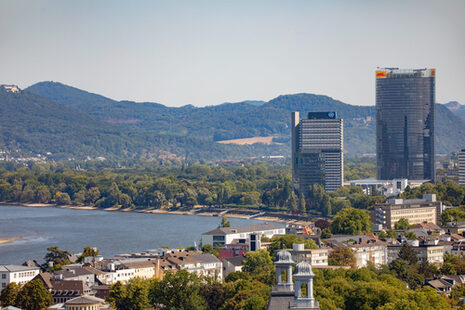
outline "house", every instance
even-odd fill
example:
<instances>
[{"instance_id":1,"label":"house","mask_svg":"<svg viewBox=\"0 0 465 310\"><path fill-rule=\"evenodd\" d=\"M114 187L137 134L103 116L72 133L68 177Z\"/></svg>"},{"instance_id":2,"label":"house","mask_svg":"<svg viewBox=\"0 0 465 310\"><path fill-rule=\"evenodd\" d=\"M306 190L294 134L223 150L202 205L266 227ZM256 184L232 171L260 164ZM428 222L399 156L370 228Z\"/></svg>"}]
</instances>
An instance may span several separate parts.
<instances>
[{"instance_id":1,"label":"house","mask_svg":"<svg viewBox=\"0 0 465 310\"><path fill-rule=\"evenodd\" d=\"M431 264L442 265L443 261L444 253L444 246L439 244L439 240L435 239L431 239L427 240L411 240L407 241L412 247L416 254L418 258L419 262L426 261ZM402 243L396 244L388 244L388 259L387 264L398 258L399 253L402 246Z\"/></svg>"},{"instance_id":2,"label":"house","mask_svg":"<svg viewBox=\"0 0 465 310\"><path fill-rule=\"evenodd\" d=\"M367 266L369 262L378 265L383 264L387 264L388 260L388 253L387 242L381 241L373 234L363 234L354 236L338 235L334 236L328 240L328 244L332 247L341 246L345 246L350 248L353 252L356 259L356 268Z\"/></svg>"},{"instance_id":3,"label":"house","mask_svg":"<svg viewBox=\"0 0 465 310\"><path fill-rule=\"evenodd\" d=\"M164 266L164 270L168 271L171 270L185 270L191 273L195 273L198 275L204 275L209 276L214 278L223 279L223 265L221 261L215 256L211 254L207 253L185 251L183 252L173 253L165 255L160 263L160 264Z\"/></svg>"},{"instance_id":4,"label":"house","mask_svg":"<svg viewBox=\"0 0 465 310\"><path fill-rule=\"evenodd\" d=\"M54 303L65 303L69 300L80 296L89 294L93 291L81 280L61 280L59 281L52 281L52 287L51 292Z\"/></svg>"},{"instance_id":5,"label":"house","mask_svg":"<svg viewBox=\"0 0 465 310\"><path fill-rule=\"evenodd\" d=\"M136 270L135 271L134 277L139 277L145 279L149 279L155 277L155 271L156 267L155 265L155 261L149 260L139 260L135 261L126 261L122 263L122 266L128 269L132 269Z\"/></svg>"},{"instance_id":6,"label":"house","mask_svg":"<svg viewBox=\"0 0 465 310\"><path fill-rule=\"evenodd\" d=\"M222 260L223 264L223 273L224 277L227 277L227 275L233 272L243 271L242 270L243 265L242 264L245 258L246 257L240 256L234 256L236 257L225 258Z\"/></svg>"},{"instance_id":7,"label":"house","mask_svg":"<svg viewBox=\"0 0 465 310\"><path fill-rule=\"evenodd\" d=\"M459 285L465 283L465 276L463 275L445 275L429 280L425 280L425 285L429 286L435 289L440 294L445 294L449 295L451 291L454 286Z\"/></svg>"},{"instance_id":8,"label":"house","mask_svg":"<svg viewBox=\"0 0 465 310\"><path fill-rule=\"evenodd\" d=\"M18 284L23 285L30 281L39 274L40 268L36 267L32 267L17 265L0 265L0 293L9 283L14 282Z\"/></svg>"},{"instance_id":9,"label":"house","mask_svg":"<svg viewBox=\"0 0 465 310\"><path fill-rule=\"evenodd\" d=\"M441 235L445 233L445 230L436 224L435 223L427 222L424 222L416 224L410 226L409 231L411 230L416 231L420 231L428 235Z\"/></svg>"},{"instance_id":10,"label":"house","mask_svg":"<svg viewBox=\"0 0 465 310\"><path fill-rule=\"evenodd\" d=\"M260 240L261 236L264 235L269 238L271 238L276 235L285 235L285 227L279 225L266 223L264 224L256 224L244 226L230 227L226 227L218 228L214 230L204 233L201 237L201 241L203 245L210 244L213 246L223 246L226 244L231 244L234 239L242 239L247 241L243 243L247 243L251 244L250 250L253 251L257 249L252 247L253 242L250 242L251 238L251 234L257 236L256 239Z\"/></svg>"},{"instance_id":11,"label":"house","mask_svg":"<svg viewBox=\"0 0 465 310\"><path fill-rule=\"evenodd\" d=\"M328 267L328 249L324 248L318 249L305 249L303 243L294 243L292 249L288 250L291 254L294 262L298 263L302 261L305 261L310 264L313 268L322 267Z\"/></svg>"},{"instance_id":12,"label":"house","mask_svg":"<svg viewBox=\"0 0 465 310\"><path fill-rule=\"evenodd\" d=\"M56 271L53 272L54 275L60 279L65 280L78 280L82 281L89 287L91 287L95 285L96 278L95 274L88 270L89 269L84 268L81 266L71 266L67 265L69 266L64 266L62 270Z\"/></svg>"}]
</instances>

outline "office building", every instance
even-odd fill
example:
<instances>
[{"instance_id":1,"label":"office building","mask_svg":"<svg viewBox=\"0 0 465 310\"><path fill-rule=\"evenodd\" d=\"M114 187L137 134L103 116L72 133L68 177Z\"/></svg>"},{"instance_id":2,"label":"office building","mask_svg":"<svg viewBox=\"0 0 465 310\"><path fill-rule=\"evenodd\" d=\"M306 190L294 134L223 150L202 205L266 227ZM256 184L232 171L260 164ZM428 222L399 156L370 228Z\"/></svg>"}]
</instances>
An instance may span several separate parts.
<instances>
[{"instance_id":1,"label":"office building","mask_svg":"<svg viewBox=\"0 0 465 310\"><path fill-rule=\"evenodd\" d=\"M435 69L409 69L387 68L376 71L376 137L377 159L377 178L384 180L403 178L418 180L427 179L435 182L434 161L435 148L434 144L435 130Z\"/></svg>"},{"instance_id":2,"label":"office building","mask_svg":"<svg viewBox=\"0 0 465 310\"><path fill-rule=\"evenodd\" d=\"M292 112L291 125L292 123L292 168L293 186L297 191L305 193L311 184L319 184L323 185L326 191L334 191L341 187L343 182L343 120L337 118L336 112L312 112L308 113L308 119L299 119L299 112Z\"/></svg>"},{"instance_id":3,"label":"office building","mask_svg":"<svg viewBox=\"0 0 465 310\"><path fill-rule=\"evenodd\" d=\"M459 152L458 157L458 171L459 185L464 185L465 187L465 149L463 149Z\"/></svg>"},{"instance_id":4,"label":"office building","mask_svg":"<svg viewBox=\"0 0 465 310\"><path fill-rule=\"evenodd\" d=\"M380 204L376 205L371 213L371 219L374 225L380 225L384 228L389 229L393 229L396 222L405 217L409 222L409 224L419 224L425 222L437 224L440 223L441 214L443 210L442 202L436 200L436 194L425 194L422 199L410 199L406 200L400 199L388 199L387 203Z\"/></svg>"}]
</instances>

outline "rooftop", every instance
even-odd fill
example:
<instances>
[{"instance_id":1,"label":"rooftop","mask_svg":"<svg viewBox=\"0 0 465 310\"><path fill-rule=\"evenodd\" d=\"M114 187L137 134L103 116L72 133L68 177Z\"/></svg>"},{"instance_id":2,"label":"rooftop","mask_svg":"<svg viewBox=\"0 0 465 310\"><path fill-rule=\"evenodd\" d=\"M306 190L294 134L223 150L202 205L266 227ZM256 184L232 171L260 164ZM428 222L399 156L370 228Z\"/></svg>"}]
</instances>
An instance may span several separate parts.
<instances>
[{"instance_id":1,"label":"rooftop","mask_svg":"<svg viewBox=\"0 0 465 310\"><path fill-rule=\"evenodd\" d=\"M31 271L40 270L40 268L38 267L31 267L19 265L1 265L0 268L0 272L16 272L27 271Z\"/></svg>"},{"instance_id":2,"label":"rooftop","mask_svg":"<svg viewBox=\"0 0 465 310\"><path fill-rule=\"evenodd\" d=\"M202 234L205 235L223 235L239 233L250 233L254 232L270 230L277 229L283 229L284 227L280 225L268 223L264 223L266 224L255 224L243 226L229 227L224 227L215 229L205 233Z\"/></svg>"}]
</instances>

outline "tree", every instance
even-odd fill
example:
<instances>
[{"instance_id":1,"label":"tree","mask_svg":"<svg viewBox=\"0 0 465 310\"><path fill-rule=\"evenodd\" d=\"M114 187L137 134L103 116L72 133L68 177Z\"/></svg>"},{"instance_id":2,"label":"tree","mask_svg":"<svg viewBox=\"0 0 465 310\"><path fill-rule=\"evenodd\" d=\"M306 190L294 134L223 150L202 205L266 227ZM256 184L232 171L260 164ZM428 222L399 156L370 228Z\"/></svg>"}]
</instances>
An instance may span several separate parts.
<instances>
[{"instance_id":1,"label":"tree","mask_svg":"<svg viewBox=\"0 0 465 310\"><path fill-rule=\"evenodd\" d=\"M416 264L418 262L418 258L417 255L412 246L411 246L407 243L403 243L398 255L399 259L404 260L409 264L412 265Z\"/></svg>"},{"instance_id":2,"label":"tree","mask_svg":"<svg viewBox=\"0 0 465 310\"><path fill-rule=\"evenodd\" d=\"M54 246L52 247L48 247L47 249L48 253L46 254L44 258L47 263L52 261L54 265L63 265L70 264L70 258L72 254L69 251L65 250L60 250L58 246Z\"/></svg>"},{"instance_id":3,"label":"tree","mask_svg":"<svg viewBox=\"0 0 465 310\"><path fill-rule=\"evenodd\" d=\"M404 235L407 239L412 240L418 239L417 238L416 234L412 231L409 231L404 234Z\"/></svg>"},{"instance_id":4,"label":"tree","mask_svg":"<svg viewBox=\"0 0 465 310\"><path fill-rule=\"evenodd\" d=\"M390 229L387 232L387 237L393 239L397 238L398 236L397 232L394 231L396 230Z\"/></svg>"},{"instance_id":5,"label":"tree","mask_svg":"<svg viewBox=\"0 0 465 310\"><path fill-rule=\"evenodd\" d=\"M46 310L52 303L52 296L50 292L45 288L41 280L37 279L29 282L25 284L19 293L16 300L16 306L24 309L31 310Z\"/></svg>"},{"instance_id":6,"label":"tree","mask_svg":"<svg viewBox=\"0 0 465 310\"><path fill-rule=\"evenodd\" d=\"M378 238L382 240L386 240L388 237L387 233L384 231L380 231L379 235L378 233Z\"/></svg>"},{"instance_id":7,"label":"tree","mask_svg":"<svg viewBox=\"0 0 465 310\"><path fill-rule=\"evenodd\" d=\"M324 228L321 232L321 238L326 239L328 239L332 237L332 235L331 230L327 227L328 228Z\"/></svg>"},{"instance_id":8,"label":"tree","mask_svg":"<svg viewBox=\"0 0 465 310\"><path fill-rule=\"evenodd\" d=\"M149 288L149 298L151 305L169 309L184 309L201 310L206 309L206 300L201 296L200 291L202 284L201 279L196 274L190 273L184 270L181 270L175 273L167 272L162 280L153 280Z\"/></svg>"},{"instance_id":9,"label":"tree","mask_svg":"<svg viewBox=\"0 0 465 310\"><path fill-rule=\"evenodd\" d=\"M94 247L86 246L83 250L82 254L81 255L78 260L80 262L84 262L84 258L87 257L95 257L99 255L99 253L98 249Z\"/></svg>"},{"instance_id":10,"label":"tree","mask_svg":"<svg viewBox=\"0 0 465 310\"><path fill-rule=\"evenodd\" d=\"M311 239L304 239L300 237L298 237L294 234L286 234L284 235L276 236L271 239L272 242L269 248L270 253L273 257L277 251L281 249L291 249L294 243L304 243L304 248L309 249L314 249L318 248L318 247L315 242Z\"/></svg>"},{"instance_id":11,"label":"tree","mask_svg":"<svg viewBox=\"0 0 465 310\"><path fill-rule=\"evenodd\" d=\"M118 310L125 310L129 309L127 305L127 294L126 287L119 281L118 281L110 287L110 293L107 299L111 306L116 308Z\"/></svg>"},{"instance_id":12,"label":"tree","mask_svg":"<svg viewBox=\"0 0 465 310\"><path fill-rule=\"evenodd\" d=\"M71 204L71 200L69 195L68 193L58 192L55 195L55 200L57 205L69 205Z\"/></svg>"},{"instance_id":13,"label":"tree","mask_svg":"<svg viewBox=\"0 0 465 310\"><path fill-rule=\"evenodd\" d=\"M334 217L331 226L331 230L333 234L342 234L357 235L363 233L367 233L371 231L372 224L369 216L365 210L363 210L352 208L341 209Z\"/></svg>"},{"instance_id":14,"label":"tree","mask_svg":"<svg viewBox=\"0 0 465 310\"><path fill-rule=\"evenodd\" d=\"M406 230L410 227L408 219L404 218L400 218L394 225L394 228L397 230Z\"/></svg>"},{"instance_id":15,"label":"tree","mask_svg":"<svg viewBox=\"0 0 465 310\"><path fill-rule=\"evenodd\" d=\"M291 191L288 204L289 204L289 209L291 213L297 213L298 207L298 203L297 198L294 192L295 191Z\"/></svg>"},{"instance_id":16,"label":"tree","mask_svg":"<svg viewBox=\"0 0 465 310\"><path fill-rule=\"evenodd\" d=\"M305 213L306 215L306 205L305 198L303 193L300 193L299 200L299 213L304 215Z\"/></svg>"},{"instance_id":17,"label":"tree","mask_svg":"<svg viewBox=\"0 0 465 310\"><path fill-rule=\"evenodd\" d=\"M0 296L0 303L3 307L16 305L15 304L16 300L19 293L21 289L20 285L15 282L10 282L7 286L2 289Z\"/></svg>"},{"instance_id":18,"label":"tree","mask_svg":"<svg viewBox=\"0 0 465 310\"><path fill-rule=\"evenodd\" d=\"M356 259L351 249L345 246L338 246L333 249L329 254L329 260L334 264L344 266L351 266L352 268L356 268Z\"/></svg>"},{"instance_id":19,"label":"tree","mask_svg":"<svg viewBox=\"0 0 465 310\"><path fill-rule=\"evenodd\" d=\"M249 273L253 278L257 279L262 282L271 285L274 281L274 265L271 257L268 251L262 249L252 252L247 252L245 255L245 259L243 262L243 271Z\"/></svg>"},{"instance_id":20,"label":"tree","mask_svg":"<svg viewBox=\"0 0 465 310\"><path fill-rule=\"evenodd\" d=\"M228 221L226 217L223 216L222 219L220 226L221 227L229 227L231 226L230 221Z\"/></svg>"},{"instance_id":21,"label":"tree","mask_svg":"<svg viewBox=\"0 0 465 310\"><path fill-rule=\"evenodd\" d=\"M128 306L127 310L143 310L150 309L150 305L148 296L149 288L149 281L136 277L129 280L126 286L126 298L127 302L126 303Z\"/></svg>"}]
</instances>

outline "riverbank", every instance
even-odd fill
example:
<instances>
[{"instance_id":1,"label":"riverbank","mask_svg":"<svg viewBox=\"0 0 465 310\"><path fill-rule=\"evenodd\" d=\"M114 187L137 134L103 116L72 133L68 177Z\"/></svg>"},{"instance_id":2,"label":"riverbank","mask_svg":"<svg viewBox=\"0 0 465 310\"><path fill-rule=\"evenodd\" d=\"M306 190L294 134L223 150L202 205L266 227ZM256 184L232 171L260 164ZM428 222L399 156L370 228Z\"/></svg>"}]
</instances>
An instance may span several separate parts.
<instances>
[{"instance_id":1,"label":"riverbank","mask_svg":"<svg viewBox=\"0 0 465 310\"><path fill-rule=\"evenodd\" d=\"M234 218L248 219L255 214L259 214L261 212L250 210L250 214L235 213L239 209L231 209L227 210L221 209L213 212L211 208L195 207L188 210L173 210L149 208L139 209L141 208L109 208L101 209L86 205L82 206L74 205L68 205L58 206L53 204L39 203L22 203L0 202L0 204L8 206L18 206L40 208L58 208L82 210L98 210L105 211L128 212L156 214L190 215L217 217L224 216ZM289 223L307 225L308 221L301 219L295 219L283 218L279 216L265 214L263 215L254 216L253 219L272 222Z\"/></svg>"},{"instance_id":2,"label":"riverbank","mask_svg":"<svg viewBox=\"0 0 465 310\"><path fill-rule=\"evenodd\" d=\"M9 238L0 239L0 244L4 244L13 242L19 240L20 240L24 237L20 236L19 237L15 237Z\"/></svg>"}]
</instances>

